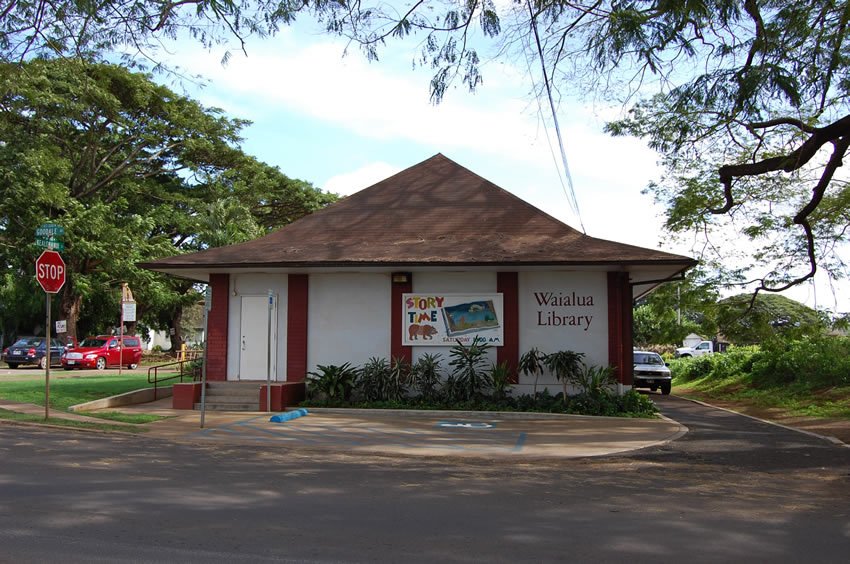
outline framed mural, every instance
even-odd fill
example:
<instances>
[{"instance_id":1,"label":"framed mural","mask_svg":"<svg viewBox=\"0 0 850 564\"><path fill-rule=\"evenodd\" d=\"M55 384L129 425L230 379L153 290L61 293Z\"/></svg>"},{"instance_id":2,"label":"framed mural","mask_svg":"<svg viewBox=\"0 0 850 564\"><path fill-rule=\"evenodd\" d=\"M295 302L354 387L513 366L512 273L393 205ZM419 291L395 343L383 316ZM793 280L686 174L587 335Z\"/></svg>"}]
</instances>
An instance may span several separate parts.
<instances>
[{"instance_id":1,"label":"framed mural","mask_svg":"<svg viewBox=\"0 0 850 564\"><path fill-rule=\"evenodd\" d=\"M465 345L472 343L476 336L493 346L501 346L503 342L503 305L502 294L410 294L402 294L404 316L402 344L406 346L452 346L459 342Z\"/></svg>"}]
</instances>

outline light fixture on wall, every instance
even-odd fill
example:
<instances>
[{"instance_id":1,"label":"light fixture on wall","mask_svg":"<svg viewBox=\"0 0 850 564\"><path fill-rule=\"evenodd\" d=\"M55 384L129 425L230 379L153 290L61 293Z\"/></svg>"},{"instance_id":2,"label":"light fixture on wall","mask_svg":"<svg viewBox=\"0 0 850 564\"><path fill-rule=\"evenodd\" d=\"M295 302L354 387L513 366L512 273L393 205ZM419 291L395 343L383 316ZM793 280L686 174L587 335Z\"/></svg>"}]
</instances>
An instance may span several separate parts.
<instances>
[{"instance_id":1,"label":"light fixture on wall","mask_svg":"<svg viewBox=\"0 0 850 564\"><path fill-rule=\"evenodd\" d=\"M397 284L405 284L409 283L411 278L411 274L406 272L394 272L391 276L392 283Z\"/></svg>"}]
</instances>

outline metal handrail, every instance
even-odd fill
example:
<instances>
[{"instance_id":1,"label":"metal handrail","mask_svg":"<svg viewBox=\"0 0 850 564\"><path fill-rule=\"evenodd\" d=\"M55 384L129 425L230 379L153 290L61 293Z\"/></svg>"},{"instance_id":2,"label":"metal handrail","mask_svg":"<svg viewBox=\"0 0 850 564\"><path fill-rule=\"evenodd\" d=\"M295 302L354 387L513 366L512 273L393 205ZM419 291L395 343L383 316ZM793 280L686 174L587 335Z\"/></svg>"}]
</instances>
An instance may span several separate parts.
<instances>
[{"instance_id":1,"label":"metal handrail","mask_svg":"<svg viewBox=\"0 0 850 564\"><path fill-rule=\"evenodd\" d=\"M199 376L201 368L197 367L187 370L186 364L194 362L200 359L203 351L193 351L180 351L180 359L175 361L149 367L147 374L147 380L149 384L153 384L154 392L154 400L158 399L158 387L159 383L179 378L182 384L184 377L191 377L193 381ZM169 372L167 376L161 377L158 369L176 366L179 366L178 370Z\"/></svg>"}]
</instances>

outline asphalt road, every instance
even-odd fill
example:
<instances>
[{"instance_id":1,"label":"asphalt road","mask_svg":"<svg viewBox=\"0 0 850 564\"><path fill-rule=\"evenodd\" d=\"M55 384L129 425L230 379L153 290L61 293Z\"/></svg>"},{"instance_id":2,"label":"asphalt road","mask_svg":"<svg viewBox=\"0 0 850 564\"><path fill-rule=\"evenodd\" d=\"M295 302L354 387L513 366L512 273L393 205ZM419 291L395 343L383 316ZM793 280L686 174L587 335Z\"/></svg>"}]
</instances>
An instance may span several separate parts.
<instances>
[{"instance_id":1,"label":"asphalt road","mask_svg":"<svg viewBox=\"0 0 850 564\"><path fill-rule=\"evenodd\" d=\"M666 445L614 457L517 463L506 459L395 458L279 448L268 452L261 446L190 445L130 437L0 424L0 562L39 562L590 562L846 562L850 549L850 448L674 398L654 396L666 414L691 428L687 435Z\"/></svg>"}]
</instances>

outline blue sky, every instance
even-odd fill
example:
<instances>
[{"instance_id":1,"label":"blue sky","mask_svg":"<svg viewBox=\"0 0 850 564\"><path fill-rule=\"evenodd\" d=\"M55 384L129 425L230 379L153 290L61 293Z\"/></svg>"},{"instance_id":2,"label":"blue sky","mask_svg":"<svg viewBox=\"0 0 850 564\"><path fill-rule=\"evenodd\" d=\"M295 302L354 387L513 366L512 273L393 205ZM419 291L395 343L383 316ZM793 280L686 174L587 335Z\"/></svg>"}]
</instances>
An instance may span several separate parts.
<instances>
[{"instance_id":1,"label":"blue sky","mask_svg":"<svg viewBox=\"0 0 850 564\"><path fill-rule=\"evenodd\" d=\"M605 121L617 116L620 108L594 106L577 100L562 102L559 117L581 217L572 211L563 186L555 135L547 112L542 116L526 79L527 71L504 60L483 65L484 83L474 95L460 84L448 91L443 102L435 107L429 100L430 69L411 68L416 52L404 45L384 49L381 62L370 62L354 47L345 57L346 42L318 32L308 22L298 23L269 40L249 40L247 56L235 49L227 65L220 64L225 48L207 51L189 40L172 47L171 63L209 79L204 88L188 87L187 94L207 105L221 108L230 116L253 121L244 131L243 150L270 164L278 166L288 176L306 180L323 189L347 195L428 158L439 152L577 229L585 228L588 235L691 256L697 253L686 240L676 243L662 233L663 209L641 192L651 180L659 177L658 156L637 139L612 138L601 131ZM850 311L850 295L820 279L816 291L810 284L786 294L811 306L816 305L839 311ZM720 238L719 245L735 245Z\"/></svg>"}]
</instances>

